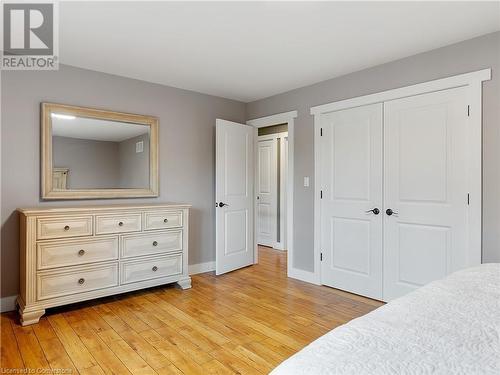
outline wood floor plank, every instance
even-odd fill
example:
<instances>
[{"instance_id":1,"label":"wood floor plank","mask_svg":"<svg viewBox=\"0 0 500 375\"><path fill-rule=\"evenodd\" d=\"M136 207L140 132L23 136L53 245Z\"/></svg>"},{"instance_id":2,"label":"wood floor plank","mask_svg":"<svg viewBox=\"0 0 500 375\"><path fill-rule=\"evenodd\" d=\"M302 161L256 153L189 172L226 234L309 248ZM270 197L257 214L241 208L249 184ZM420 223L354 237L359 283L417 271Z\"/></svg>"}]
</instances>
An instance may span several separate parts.
<instances>
[{"instance_id":1,"label":"wood floor plank","mask_svg":"<svg viewBox=\"0 0 500 375\"><path fill-rule=\"evenodd\" d=\"M1 368L8 369L20 369L24 368L24 363L16 340L11 322L15 321L14 314L10 313L1 315L0 326L0 338L1 342L0 349L1 355L0 360L0 364Z\"/></svg>"},{"instance_id":2,"label":"wood floor plank","mask_svg":"<svg viewBox=\"0 0 500 375\"><path fill-rule=\"evenodd\" d=\"M124 340L116 340L107 344L117 357L121 359L124 364L132 374L156 374L152 367L150 367Z\"/></svg>"},{"instance_id":3,"label":"wood floor plank","mask_svg":"<svg viewBox=\"0 0 500 375\"><path fill-rule=\"evenodd\" d=\"M57 337L56 335L52 338L40 340L39 339L40 345L49 364L52 369L56 372L60 371L62 369L68 373L73 374L77 374L78 372L74 364L66 352L63 345Z\"/></svg>"},{"instance_id":4,"label":"wood floor plank","mask_svg":"<svg viewBox=\"0 0 500 375\"><path fill-rule=\"evenodd\" d=\"M102 336L110 337L109 332L113 332L117 337L109 341L121 340L121 338L116 332L110 329L98 332L94 330L87 320L85 312L78 310L73 312L65 313L64 316L85 346L90 351L100 367L105 374L130 374L130 372L123 363L108 346Z\"/></svg>"},{"instance_id":5,"label":"wood floor plank","mask_svg":"<svg viewBox=\"0 0 500 375\"><path fill-rule=\"evenodd\" d=\"M62 314L56 314L48 317L49 322L63 345L65 350L79 371L93 367L98 365L96 361L71 327Z\"/></svg>"},{"instance_id":6,"label":"wood floor plank","mask_svg":"<svg viewBox=\"0 0 500 375\"><path fill-rule=\"evenodd\" d=\"M30 326L23 327L19 325L14 325L13 328L14 333L21 356L26 368L33 369L50 369L50 366L35 334L32 327Z\"/></svg>"},{"instance_id":7,"label":"wood floor plank","mask_svg":"<svg viewBox=\"0 0 500 375\"><path fill-rule=\"evenodd\" d=\"M315 339L337 326L371 311L383 303L335 289L308 284L286 276L287 253L259 247L259 264L219 276L211 272L192 276L193 289L183 290L168 285L82 303L57 309L41 319L39 324L21 328L13 313L2 314L1 327L2 340L1 351L2 366L15 367L72 368L75 374L175 374L267 374L276 366Z\"/></svg>"}]
</instances>

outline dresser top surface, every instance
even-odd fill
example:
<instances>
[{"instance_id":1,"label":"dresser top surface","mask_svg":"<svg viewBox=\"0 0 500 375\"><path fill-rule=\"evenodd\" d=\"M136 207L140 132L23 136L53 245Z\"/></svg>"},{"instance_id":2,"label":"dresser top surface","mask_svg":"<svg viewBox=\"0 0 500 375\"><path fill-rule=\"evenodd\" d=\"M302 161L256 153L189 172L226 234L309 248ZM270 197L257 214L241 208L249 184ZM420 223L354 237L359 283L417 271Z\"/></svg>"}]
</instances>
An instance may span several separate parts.
<instances>
[{"instance_id":1,"label":"dresser top surface","mask_svg":"<svg viewBox=\"0 0 500 375\"><path fill-rule=\"evenodd\" d=\"M186 209L191 207L191 205L182 203L178 203L162 202L164 203L134 204L123 204L101 205L88 205L64 206L43 206L24 208L18 208L17 211L25 215L35 215L55 213L84 212L82 211L91 212L127 210L143 210L166 209Z\"/></svg>"}]
</instances>

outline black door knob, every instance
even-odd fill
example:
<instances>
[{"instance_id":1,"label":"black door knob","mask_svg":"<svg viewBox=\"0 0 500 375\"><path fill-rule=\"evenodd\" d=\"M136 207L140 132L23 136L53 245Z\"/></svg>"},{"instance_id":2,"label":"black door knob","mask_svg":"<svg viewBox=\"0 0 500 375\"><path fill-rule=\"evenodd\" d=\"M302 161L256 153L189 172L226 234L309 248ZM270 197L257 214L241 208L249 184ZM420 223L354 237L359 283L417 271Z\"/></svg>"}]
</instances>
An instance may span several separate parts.
<instances>
[{"instance_id":1,"label":"black door knob","mask_svg":"<svg viewBox=\"0 0 500 375\"><path fill-rule=\"evenodd\" d=\"M392 214L396 215L399 213L397 212L396 212L389 208L389 209L386 210L386 214L389 216L394 215Z\"/></svg>"},{"instance_id":2,"label":"black door knob","mask_svg":"<svg viewBox=\"0 0 500 375\"><path fill-rule=\"evenodd\" d=\"M365 212L367 213L371 213L370 212L376 215L378 215L380 212L381 211L377 208L372 209Z\"/></svg>"},{"instance_id":3,"label":"black door knob","mask_svg":"<svg viewBox=\"0 0 500 375\"><path fill-rule=\"evenodd\" d=\"M228 206L228 205L222 202L219 202L219 207L221 207Z\"/></svg>"}]
</instances>

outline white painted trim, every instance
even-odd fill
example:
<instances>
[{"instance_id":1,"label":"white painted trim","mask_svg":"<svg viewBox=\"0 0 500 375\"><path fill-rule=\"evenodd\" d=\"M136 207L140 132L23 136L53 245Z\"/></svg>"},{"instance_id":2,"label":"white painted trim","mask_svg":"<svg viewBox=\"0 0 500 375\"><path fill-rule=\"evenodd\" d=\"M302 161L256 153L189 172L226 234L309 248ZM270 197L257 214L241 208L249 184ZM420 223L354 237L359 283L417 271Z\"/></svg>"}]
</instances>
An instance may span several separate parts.
<instances>
[{"instance_id":1,"label":"white painted trim","mask_svg":"<svg viewBox=\"0 0 500 375\"><path fill-rule=\"evenodd\" d=\"M314 274L321 285L321 263L320 259L321 247L321 199L320 195L322 189L320 176L321 158L321 136L320 132L322 124L321 122L322 118L319 114L314 116L314 205L313 228L314 237L313 248L313 254Z\"/></svg>"},{"instance_id":2,"label":"white painted trim","mask_svg":"<svg viewBox=\"0 0 500 375\"><path fill-rule=\"evenodd\" d=\"M329 112L350 108L397 99L437 91L464 86L492 79L491 78L491 69L485 69L477 71L463 74L413 85L385 91L373 94L353 98L311 107L310 112L312 115L316 115Z\"/></svg>"},{"instance_id":3,"label":"white painted trim","mask_svg":"<svg viewBox=\"0 0 500 375\"><path fill-rule=\"evenodd\" d=\"M467 225L469 230L467 234L469 263L471 265L481 264L482 260L482 81L477 81L469 86L468 95L468 100L470 107L470 111L468 131L468 149L469 155L468 160L468 180L470 199L468 209ZM476 249L480 249L479 253Z\"/></svg>"},{"instance_id":4,"label":"white painted trim","mask_svg":"<svg viewBox=\"0 0 500 375\"><path fill-rule=\"evenodd\" d=\"M287 207L286 212L287 218L287 236L286 240L287 246L287 273L289 277L301 279L302 275L301 271L307 272L293 267L293 237L294 189L293 183L294 181L294 119L298 116L298 111L288 111L290 112L281 113L265 117L250 120L246 122L247 124L255 127L256 140L259 127L263 127L286 123L288 128L288 155L287 202ZM258 260L257 253L258 255L256 238L255 217L254 218L254 236L255 250L254 254L255 264ZM255 150L257 147L257 140L255 143ZM256 211L256 201L254 209ZM299 275L299 277L295 277L294 275Z\"/></svg>"},{"instance_id":5,"label":"white painted trim","mask_svg":"<svg viewBox=\"0 0 500 375\"><path fill-rule=\"evenodd\" d=\"M258 128L287 123L297 117L298 113L297 111L290 111L288 112L280 113L260 118L249 120L245 123Z\"/></svg>"},{"instance_id":6,"label":"white painted trim","mask_svg":"<svg viewBox=\"0 0 500 375\"><path fill-rule=\"evenodd\" d=\"M279 203L280 209L280 241L277 245L279 249L286 250L287 241L286 240L286 236L287 230L286 226L287 210L287 183L288 161L288 132L282 134L280 141L280 199Z\"/></svg>"},{"instance_id":7,"label":"white painted trim","mask_svg":"<svg viewBox=\"0 0 500 375\"><path fill-rule=\"evenodd\" d=\"M2 313L16 310L16 302L18 295L13 295L15 296L3 297L1 298L0 303L0 312Z\"/></svg>"},{"instance_id":8,"label":"white painted trim","mask_svg":"<svg viewBox=\"0 0 500 375\"><path fill-rule=\"evenodd\" d=\"M320 133L322 118L322 114L335 111L392 100L417 95L459 87L467 86L467 96L470 107L469 128L468 138L469 142L468 155L468 181L470 196L470 203L468 213L468 222L469 264L474 265L481 264L481 252L476 249L482 249L482 82L491 79L491 69L484 69L479 71L468 73L377 93L322 105L311 108L311 112L314 116L314 147L315 153L314 157L315 173L314 180L315 184L314 199L314 260L315 270L314 274L321 283L320 244L321 233L320 228L321 216L320 193L321 189L319 175L319 168L321 164L320 149Z\"/></svg>"},{"instance_id":9,"label":"white painted trim","mask_svg":"<svg viewBox=\"0 0 500 375\"><path fill-rule=\"evenodd\" d=\"M188 266L188 271L189 275L193 275L202 273L215 271L215 261L211 261L209 262L200 263L196 264L192 264Z\"/></svg>"},{"instance_id":10,"label":"white painted trim","mask_svg":"<svg viewBox=\"0 0 500 375\"><path fill-rule=\"evenodd\" d=\"M317 285L321 285L320 279L316 273L314 272L307 271L296 268L289 268L288 273L288 277L302 281L310 283Z\"/></svg>"}]
</instances>

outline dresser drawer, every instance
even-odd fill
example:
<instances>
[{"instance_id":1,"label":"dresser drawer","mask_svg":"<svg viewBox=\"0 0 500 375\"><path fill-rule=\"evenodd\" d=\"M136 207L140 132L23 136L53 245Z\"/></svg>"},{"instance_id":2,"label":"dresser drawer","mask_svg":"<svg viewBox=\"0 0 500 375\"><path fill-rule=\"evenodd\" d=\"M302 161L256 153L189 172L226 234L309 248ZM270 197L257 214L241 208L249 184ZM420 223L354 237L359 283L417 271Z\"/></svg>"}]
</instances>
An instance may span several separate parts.
<instances>
[{"instance_id":1,"label":"dresser drawer","mask_svg":"<svg viewBox=\"0 0 500 375\"><path fill-rule=\"evenodd\" d=\"M92 235L92 216L70 216L62 218L41 218L37 219L37 240L82 236L88 236Z\"/></svg>"},{"instance_id":2,"label":"dresser drawer","mask_svg":"<svg viewBox=\"0 0 500 375\"><path fill-rule=\"evenodd\" d=\"M121 265L121 284L125 284L159 278L178 275L182 273L182 254L176 254L167 256L123 262Z\"/></svg>"},{"instance_id":3,"label":"dresser drawer","mask_svg":"<svg viewBox=\"0 0 500 375\"><path fill-rule=\"evenodd\" d=\"M79 265L94 262L114 260L118 259L118 237L108 237L106 238L50 241L37 244L37 267L39 270L65 266Z\"/></svg>"},{"instance_id":4,"label":"dresser drawer","mask_svg":"<svg viewBox=\"0 0 500 375\"><path fill-rule=\"evenodd\" d=\"M141 214L124 214L122 215L108 215L96 216L96 234L109 234L141 231Z\"/></svg>"},{"instance_id":5,"label":"dresser drawer","mask_svg":"<svg viewBox=\"0 0 500 375\"><path fill-rule=\"evenodd\" d=\"M144 214L145 220L144 229L149 230L164 229L169 228L182 227L182 211L178 210L179 211L161 211L147 212Z\"/></svg>"},{"instance_id":6,"label":"dresser drawer","mask_svg":"<svg viewBox=\"0 0 500 375\"><path fill-rule=\"evenodd\" d=\"M118 263L100 266L91 267L73 267L57 272L42 272L37 274L37 294L38 300L42 300L52 298L81 293L99 289L113 287L118 285Z\"/></svg>"},{"instance_id":7,"label":"dresser drawer","mask_svg":"<svg viewBox=\"0 0 500 375\"><path fill-rule=\"evenodd\" d=\"M166 232L157 232L126 236L122 237L121 257L126 258L139 256L159 254L169 252L182 251L182 229L172 230Z\"/></svg>"}]
</instances>

